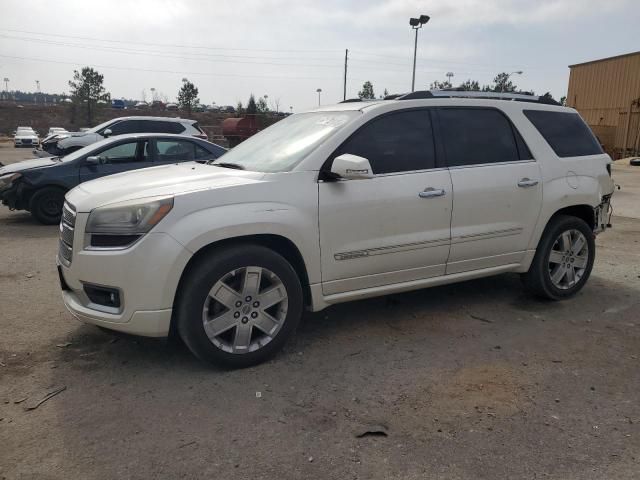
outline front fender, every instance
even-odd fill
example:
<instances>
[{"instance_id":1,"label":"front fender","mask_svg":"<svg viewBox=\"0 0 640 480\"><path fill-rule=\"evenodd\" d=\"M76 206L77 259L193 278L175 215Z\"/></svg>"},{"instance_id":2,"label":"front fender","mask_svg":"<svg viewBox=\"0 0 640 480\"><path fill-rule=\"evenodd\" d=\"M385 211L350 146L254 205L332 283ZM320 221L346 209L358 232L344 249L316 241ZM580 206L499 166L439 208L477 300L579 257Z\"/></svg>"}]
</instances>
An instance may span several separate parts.
<instances>
[{"instance_id":1,"label":"front fender","mask_svg":"<svg viewBox=\"0 0 640 480\"><path fill-rule=\"evenodd\" d=\"M284 237L293 243L301 254L311 283L320 283L320 266L317 208L312 212L286 204L274 202L256 202L225 205L208 208L182 215L177 212L175 222L165 227L165 231L183 245L193 255L203 248L218 241L247 236L268 234ZM174 209L180 209L178 198Z\"/></svg>"}]
</instances>

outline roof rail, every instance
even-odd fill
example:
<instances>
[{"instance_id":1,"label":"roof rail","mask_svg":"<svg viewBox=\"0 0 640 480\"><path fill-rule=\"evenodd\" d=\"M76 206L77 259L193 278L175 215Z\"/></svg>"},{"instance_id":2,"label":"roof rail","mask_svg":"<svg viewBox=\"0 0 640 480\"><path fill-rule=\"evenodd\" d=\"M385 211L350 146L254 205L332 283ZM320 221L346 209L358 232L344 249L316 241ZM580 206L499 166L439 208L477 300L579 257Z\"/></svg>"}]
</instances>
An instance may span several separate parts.
<instances>
[{"instance_id":1,"label":"roof rail","mask_svg":"<svg viewBox=\"0 0 640 480\"><path fill-rule=\"evenodd\" d=\"M469 91L463 90L459 88L450 88L441 90L433 90L415 91L410 93L385 96L385 100L389 99L404 100L435 98L465 98L486 99L499 100L520 101L556 105L560 105L559 103L547 97L538 96L525 92L514 93L498 92L491 92Z\"/></svg>"},{"instance_id":2,"label":"roof rail","mask_svg":"<svg viewBox=\"0 0 640 480\"><path fill-rule=\"evenodd\" d=\"M347 103L362 102L363 100L359 98L353 98L349 99L346 99L338 103Z\"/></svg>"}]
</instances>

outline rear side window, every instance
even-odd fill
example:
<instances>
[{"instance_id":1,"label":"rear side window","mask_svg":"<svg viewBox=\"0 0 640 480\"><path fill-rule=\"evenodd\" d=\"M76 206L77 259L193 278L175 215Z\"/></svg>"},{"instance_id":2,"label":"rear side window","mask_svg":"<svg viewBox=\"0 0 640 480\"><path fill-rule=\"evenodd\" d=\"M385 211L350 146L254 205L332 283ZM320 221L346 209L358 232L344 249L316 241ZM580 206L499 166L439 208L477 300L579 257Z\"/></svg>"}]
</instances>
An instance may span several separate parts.
<instances>
[{"instance_id":1,"label":"rear side window","mask_svg":"<svg viewBox=\"0 0 640 480\"><path fill-rule=\"evenodd\" d=\"M107 128L111 130L111 135L118 135L130 133L137 133L136 126L138 122L130 120L126 120L114 124Z\"/></svg>"},{"instance_id":2,"label":"rear side window","mask_svg":"<svg viewBox=\"0 0 640 480\"><path fill-rule=\"evenodd\" d=\"M441 133L445 149L448 166L465 166L515 161L532 158L524 142L520 143L523 150L522 159L519 153L516 138L517 134L504 114L495 109L471 108L444 108L439 110Z\"/></svg>"},{"instance_id":3,"label":"rear side window","mask_svg":"<svg viewBox=\"0 0 640 480\"><path fill-rule=\"evenodd\" d=\"M385 115L369 122L361 128L354 134L340 147L336 156L345 153L357 155L368 159L375 174L384 174L388 173L430 169L435 167L435 153L430 114L428 110L412 110Z\"/></svg>"},{"instance_id":4,"label":"rear side window","mask_svg":"<svg viewBox=\"0 0 640 480\"><path fill-rule=\"evenodd\" d=\"M523 113L530 120L554 151L558 157L569 157L594 155L603 153L601 146L589 128L577 113L539 110L524 110Z\"/></svg>"},{"instance_id":5,"label":"rear side window","mask_svg":"<svg viewBox=\"0 0 640 480\"><path fill-rule=\"evenodd\" d=\"M195 156L195 147L193 143L187 141L177 140L158 140L156 144L158 155L158 160L163 162L172 161L187 161L194 160Z\"/></svg>"}]
</instances>

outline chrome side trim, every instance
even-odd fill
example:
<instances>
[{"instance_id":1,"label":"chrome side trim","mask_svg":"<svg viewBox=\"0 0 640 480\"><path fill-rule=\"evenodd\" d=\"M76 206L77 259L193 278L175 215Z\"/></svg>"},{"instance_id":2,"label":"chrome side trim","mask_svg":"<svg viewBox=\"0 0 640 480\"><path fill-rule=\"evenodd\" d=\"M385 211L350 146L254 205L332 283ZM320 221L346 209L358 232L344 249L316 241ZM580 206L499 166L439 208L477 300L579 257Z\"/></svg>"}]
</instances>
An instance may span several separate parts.
<instances>
[{"instance_id":1,"label":"chrome side trim","mask_svg":"<svg viewBox=\"0 0 640 480\"><path fill-rule=\"evenodd\" d=\"M420 242L416 242L412 243L373 248L355 251L345 252L334 254L334 259L338 261L386 254L395 253L439 246L446 245L449 243L449 238L442 238Z\"/></svg>"}]
</instances>

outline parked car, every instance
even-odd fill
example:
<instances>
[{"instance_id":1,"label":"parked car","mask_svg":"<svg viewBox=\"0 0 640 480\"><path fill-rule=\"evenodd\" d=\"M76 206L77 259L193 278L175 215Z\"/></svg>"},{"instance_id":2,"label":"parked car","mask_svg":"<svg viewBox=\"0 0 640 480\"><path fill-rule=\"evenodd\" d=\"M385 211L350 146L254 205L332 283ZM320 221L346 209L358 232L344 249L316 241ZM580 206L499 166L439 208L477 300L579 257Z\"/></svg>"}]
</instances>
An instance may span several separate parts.
<instances>
[{"instance_id":1,"label":"parked car","mask_svg":"<svg viewBox=\"0 0 640 480\"><path fill-rule=\"evenodd\" d=\"M145 102L137 102L134 108L139 109L147 109L149 108L149 104Z\"/></svg>"},{"instance_id":2,"label":"parked car","mask_svg":"<svg viewBox=\"0 0 640 480\"><path fill-rule=\"evenodd\" d=\"M179 107L177 104L173 103L169 103L164 107L169 111L177 111Z\"/></svg>"},{"instance_id":3,"label":"parked car","mask_svg":"<svg viewBox=\"0 0 640 480\"><path fill-rule=\"evenodd\" d=\"M240 367L260 362L277 352L295 329L305 308L316 312L333 304L510 272L521 273L526 287L536 295L556 300L572 297L585 285L593 266L596 246L593 238L607 227L613 185L609 156L604 154L588 126L574 109L547 104L544 98L510 94L427 91L407 94L391 100L345 103L290 116L251 137L214 162L199 165L185 164L113 176L84 184L66 194L58 260L64 303L79 320L132 334L162 337L176 331L195 355L204 360Z\"/></svg>"},{"instance_id":4,"label":"parked car","mask_svg":"<svg viewBox=\"0 0 640 480\"><path fill-rule=\"evenodd\" d=\"M63 156L83 147L108 137L131 133L165 133L190 135L204 139L208 138L206 134L198 125L197 121L178 118L133 116L131 117L122 117L110 120L95 127L86 132L76 132L59 135L44 142L38 156Z\"/></svg>"},{"instance_id":5,"label":"parked car","mask_svg":"<svg viewBox=\"0 0 640 480\"><path fill-rule=\"evenodd\" d=\"M114 109L125 109L126 107L125 101L121 99L112 99L111 102L111 107Z\"/></svg>"},{"instance_id":6,"label":"parked car","mask_svg":"<svg viewBox=\"0 0 640 480\"><path fill-rule=\"evenodd\" d=\"M59 224L65 193L69 190L81 183L108 175L137 169L183 162L197 161L202 162L217 158L225 152L224 148L206 141L189 136L164 134L143 133L121 135L102 140L72 153L62 158L54 157L28 160L8 165L0 168L0 201L13 210L28 210L40 222L46 224Z\"/></svg>"},{"instance_id":7,"label":"parked car","mask_svg":"<svg viewBox=\"0 0 640 480\"><path fill-rule=\"evenodd\" d=\"M25 147L31 147L38 146L40 142L38 134L30 127L18 127L15 133L14 138L14 148Z\"/></svg>"},{"instance_id":8,"label":"parked car","mask_svg":"<svg viewBox=\"0 0 640 480\"><path fill-rule=\"evenodd\" d=\"M50 127L47 134L47 137L57 134L65 134L69 133L65 128L59 127Z\"/></svg>"}]
</instances>

